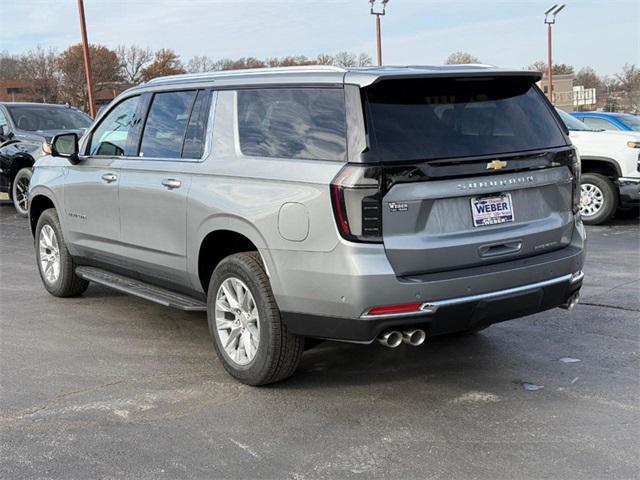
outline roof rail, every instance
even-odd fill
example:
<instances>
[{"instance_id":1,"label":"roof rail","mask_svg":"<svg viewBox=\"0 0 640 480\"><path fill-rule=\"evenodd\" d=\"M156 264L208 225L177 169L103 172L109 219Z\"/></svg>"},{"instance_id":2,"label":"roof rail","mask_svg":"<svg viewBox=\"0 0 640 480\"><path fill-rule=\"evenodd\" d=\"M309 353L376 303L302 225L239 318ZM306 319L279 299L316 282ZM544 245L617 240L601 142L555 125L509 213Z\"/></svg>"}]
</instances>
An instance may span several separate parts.
<instances>
[{"instance_id":1,"label":"roof rail","mask_svg":"<svg viewBox=\"0 0 640 480\"><path fill-rule=\"evenodd\" d=\"M256 75L268 73L279 74L302 72L332 72L345 73L346 69L339 67L328 65L311 65L307 66L270 67L262 68L213 71L208 72L174 75L154 78L144 83L150 85L179 81L194 81L227 77L239 75Z\"/></svg>"}]
</instances>

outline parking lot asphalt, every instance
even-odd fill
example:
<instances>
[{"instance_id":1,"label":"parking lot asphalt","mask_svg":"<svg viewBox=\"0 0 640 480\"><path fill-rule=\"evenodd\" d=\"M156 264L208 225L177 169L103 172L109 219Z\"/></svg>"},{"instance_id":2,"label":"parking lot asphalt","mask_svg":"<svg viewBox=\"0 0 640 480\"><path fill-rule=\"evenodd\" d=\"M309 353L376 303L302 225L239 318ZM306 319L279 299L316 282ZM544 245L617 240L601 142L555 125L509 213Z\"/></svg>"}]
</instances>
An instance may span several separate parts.
<instances>
[{"instance_id":1,"label":"parking lot asphalt","mask_svg":"<svg viewBox=\"0 0 640 480\"><path fill-rule=\"evenodd\" d=\"M31 235L26 220L17 216L7 202L0 204L0 478L129 478L134 479L247 478L302 479L329 478L619 479L640 477L640 314L640 250L638 220L615 220L606 226L589 228L589 249L582 303L571 313L560 309L497 325L475 336L430 339L421 347L390 350L376 344L365 346L326 342L306 353L297 374L286 382L264 388L245 387L228 376L214 355L204 314L179 312L94 285L79 299L56 299L43 290L36 268Z\"/></svg>"}]
</instances>

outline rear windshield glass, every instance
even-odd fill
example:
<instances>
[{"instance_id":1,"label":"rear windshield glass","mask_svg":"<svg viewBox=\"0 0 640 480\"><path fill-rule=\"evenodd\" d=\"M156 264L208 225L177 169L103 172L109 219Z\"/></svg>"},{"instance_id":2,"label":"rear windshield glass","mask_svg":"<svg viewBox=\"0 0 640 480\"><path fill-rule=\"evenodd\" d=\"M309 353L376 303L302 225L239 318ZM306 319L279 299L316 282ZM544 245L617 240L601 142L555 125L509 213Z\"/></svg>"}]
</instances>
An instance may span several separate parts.
<instances>
[{"instance_id":1,"label":"rear windshield glass","mask_svg":"<svg viewBox=\"0 0 640 480\"><path fill-rule=\"evenodd\" d=\"M87 115L71 108L38 106L6 106L9 112L17 129L29 131L64 130L76 130L88 128L92 121Z\"/></svg>"},{"instance_id":2,"label":"rear windshield glass","mask_svg":"<svg viewBox=\"0 0 640 480\"><path fill-rule=\"evenodd\" d=\"M565 140L560 127L545 103L539 91L525 79L510 78L506 79L443 79L393 80L383 81L365 90L366 113L372 156L381 161L412 160L475 156L517 152L566 145Z\"/></svg>"}]
</instances>

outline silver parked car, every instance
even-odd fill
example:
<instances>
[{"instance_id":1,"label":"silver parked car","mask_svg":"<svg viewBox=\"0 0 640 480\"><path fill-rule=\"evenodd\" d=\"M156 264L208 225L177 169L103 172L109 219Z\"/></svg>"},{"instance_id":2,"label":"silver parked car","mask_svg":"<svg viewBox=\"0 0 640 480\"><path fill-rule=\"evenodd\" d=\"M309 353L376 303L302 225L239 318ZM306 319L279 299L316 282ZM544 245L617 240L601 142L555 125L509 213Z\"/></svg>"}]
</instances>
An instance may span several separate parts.
<instances>
[{"instance_id":1,"label":"silver parked car","mask_svg":"<svg viewBox=\"0 0 640 480\"><path fill-rule=\"evenodd\" d=\"M476 332L494 323L550 309L575 305L582 284L585 234L579 215L579 159L557 115L535 84L540 74L476 66L343 69L331 67L285 68L186 75L156 79L126 91L112 103L80 140L73 134L58 135L51 144L51 154L37 162L30 189L30 221L35 240L37 262L45 288L56 297L80 295L92 281L179 309L206 311L216 351L227 371L242 382L258 386L291 376L303 355L306 337L365 343L377 340L388 346L420 345L426 337L456 332Z\"/></svg>"}]
</instances>

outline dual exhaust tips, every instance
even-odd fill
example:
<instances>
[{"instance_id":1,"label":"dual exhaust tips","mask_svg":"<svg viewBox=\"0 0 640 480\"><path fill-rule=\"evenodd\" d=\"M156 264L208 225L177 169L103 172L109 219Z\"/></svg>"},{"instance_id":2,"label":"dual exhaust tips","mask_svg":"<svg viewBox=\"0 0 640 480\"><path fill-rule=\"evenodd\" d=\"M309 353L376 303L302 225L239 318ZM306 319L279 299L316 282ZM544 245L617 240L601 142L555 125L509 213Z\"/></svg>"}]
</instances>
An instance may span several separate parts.
<instances>
[{"instance_id":1,"label":"dual exhaust tips","mask_svg":"<svg viewBox=\"0 0 640 480\"><path fill-rule=\"evenodd\" d=\"M402 343L404 343L413 346L419 346L423 344L426 339L426 332L421 329L410 329L405 331L391 330L383 332L377 339L380 344L389 348L396 348Z\"/></svg>"}]
</instances>

